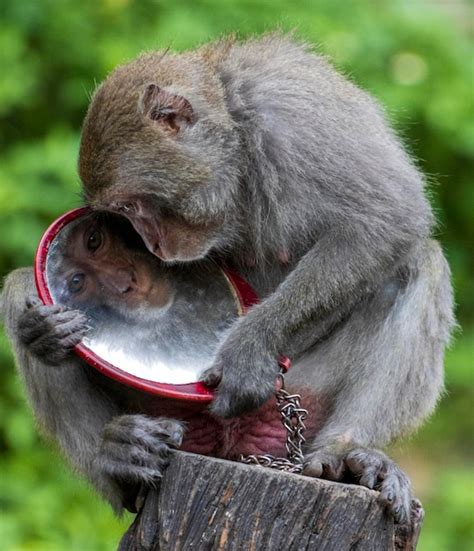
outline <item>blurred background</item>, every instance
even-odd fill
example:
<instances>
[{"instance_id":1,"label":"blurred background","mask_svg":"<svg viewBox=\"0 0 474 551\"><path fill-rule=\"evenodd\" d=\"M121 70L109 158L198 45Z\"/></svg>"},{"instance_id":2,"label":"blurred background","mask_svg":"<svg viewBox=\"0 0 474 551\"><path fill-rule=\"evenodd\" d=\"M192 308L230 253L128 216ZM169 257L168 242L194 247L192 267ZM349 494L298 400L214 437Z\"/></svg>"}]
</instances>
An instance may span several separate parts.
<instances>
[{"instance_id":1,"label":"blurred background","mask_svg":"<svg viewBox=\"0 0 474 551\"><path fill-rule=\"evenodd\" d=\"M474 207L473 12L471 3L461 1L373 0L270 1L234 0L199 1L119 0L2 0L0 8L0 267L0 277L17 267L32 264L35 247L45 228L59 214L80 204L76 163L81 122L93 89L111 69L143 51L157 48L187 49L232 31L243 37L277 28L285 30L296 29L296 34L330 57L335 65L355 82L372 93L386 106L388 115L430 180L430 195L439 220L437 233L452 266L460 326L446 360L446 392L436 413L416 435L390 450L413 478L415 490L425 505L426 519L419 546L420 551L472 550L474 546L474 480L469 465L473 458L474 383L473 378L474 348ZM0 544L3 551L113 550L132 517L116 520L107 505L102 504L86 484L73 476L54 450L38 437L15 371L7 340L0 334Z\"/></svg>"}]
</instances>

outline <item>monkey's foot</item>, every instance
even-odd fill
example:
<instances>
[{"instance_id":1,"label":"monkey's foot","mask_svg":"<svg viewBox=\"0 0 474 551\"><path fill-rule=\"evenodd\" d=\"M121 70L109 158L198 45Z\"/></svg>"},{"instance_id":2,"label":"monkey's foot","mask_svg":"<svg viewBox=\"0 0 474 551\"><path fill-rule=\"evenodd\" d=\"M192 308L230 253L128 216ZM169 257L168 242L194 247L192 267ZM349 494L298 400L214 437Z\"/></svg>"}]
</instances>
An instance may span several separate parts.
<instances>
[{"instance_id":1,"label":"monkey's foot","mask_svg":"<svg viewBox=\"0 0 474 551\"><path fill-rule=\"evenodd\" d=\"M397 523L404 524L410 522L412 496L410 482L407 476L393 461L380 451L366 448L357 448L338 452L336 447L327 447L312 453L307 458L304 474L311 476L325 478L332 480L341 480L348 475L354 477L362 485L380 492L379 498L385 505Z\"/></svg>"},{"instance_id":2,"label":"monkey's foot","mask_svg":"<svg viewBox=\"0 0 474 551\"><path fill-rule=\"evenodd\" d=\"M178 448L182 442L184 430L182 423L170 419L149 417L145 415L123 415L115 418L105 426L102 436L102 444L97 461L102 472L111 479L122 489L124 496L124 504L130 511L135 508L129 505L142 487L155 486L161 477L164 469L168 463L169 448Z\"/></svg>"}]
</instances>

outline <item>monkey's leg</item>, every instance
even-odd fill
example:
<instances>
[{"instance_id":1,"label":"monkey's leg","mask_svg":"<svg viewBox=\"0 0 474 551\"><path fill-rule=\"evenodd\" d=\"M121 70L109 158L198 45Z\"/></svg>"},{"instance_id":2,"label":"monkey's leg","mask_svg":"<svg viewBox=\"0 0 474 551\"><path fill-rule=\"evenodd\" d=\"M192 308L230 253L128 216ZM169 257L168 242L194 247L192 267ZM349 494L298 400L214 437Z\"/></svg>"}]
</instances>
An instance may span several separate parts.
<instances>
[{"instance_id":1,"label":"monkey's leg","mask_svg":"<svg viewBox=\"0 0 474 551\"><path fill-rule=\"evenodd\" d=\"M182 431L181 424L176 421L148 418L144 416L120 416L123 411L107 386L97 384L96 379L91 376L91 368L73 354L61 354L54 358L57 365L41 360L38 354L54 344L55 339L58 345L72 342L58 328L70 323L71 319L63 320L54 308L41 307L35 304L27 305L27 298L36 294L32 269L22 269L14 272L6 279L2 295L2 308L7 333L12 342L18 369L24 381L30 402L42 430L57 441L64 454L78 471L86 476L118 511L124 503L129 505L141 483L155 480L161 476L169 445L177 445L181 441ZM20 339L19 332L20 319L26 331ZM40 326L43 334L37 334Z\"/></svg>"},{"instance_id":2,"label":"monkey's leg","mask_svg":"<svg viewBox=\"0 0 474 551\"><path fill-rule=\"evenodd\" d=\"M32 268L15 270L6 279L2 295L4 318L7 333L12 343L17 367L26 387L28 398L41 429L48 436L56 440L64 454L78 471L86 476L103 495L108 498L116 509L120 506L120 498L117 494L117 490L96 468L94 460L100 445L102 428L118 411L116 405L97 388L91 385L86 373L87 367L82 360L71 354L62 360L59 365L52 365L44 362L31 352L19 336L18 324L25 311L27 298L36 295Z\"/></svg>"},{"instance_id":3,"label":"monkey's leg","mask_svg":"<svg viewBox=\"0 0 474 551\"><path fill-rule=\"evenodd\" d=\"M298 362L288 376L288 384L297 387L310 386L331 399L331 413L325 424L307 450L307 474L337 479L348 469L366 486L381 490L381 499L385 501L398 520L405 521L409 513L410 485L406 476L388 457L372 448L384 446L398 436L417 427L426 416L432 412L443 386L443 354L453 326L452 301L449 271L438 244L428 241L423 251L409 262L405 278L388 281L370 300L359 305L348 320Z\"/></svg>"}]
</instances>

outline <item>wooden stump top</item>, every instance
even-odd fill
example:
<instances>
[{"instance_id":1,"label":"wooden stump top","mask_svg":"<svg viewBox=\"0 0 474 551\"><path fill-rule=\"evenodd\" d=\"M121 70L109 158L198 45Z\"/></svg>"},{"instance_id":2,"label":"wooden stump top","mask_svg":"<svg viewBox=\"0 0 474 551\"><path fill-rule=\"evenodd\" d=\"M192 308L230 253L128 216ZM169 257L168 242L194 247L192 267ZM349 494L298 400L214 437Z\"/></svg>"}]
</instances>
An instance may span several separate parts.
<instances>
[{"instance_id":1,"label":"wooden stump top","mask_svg":"<svg viewBox=\"0 0 474 551\"><path fill-rule=\"evenodd\" d=\"M360 486L331 482L282 472L271 469L237 463L181 452L174 452L169 466L165 472L159 490L150 491L139 514L120 542L119 551L206 551L211 550L234 551L301 551L305 550L344 551L360 551L415 550L422 519L422 514L409 526L396 526L378 500L378 493Z\"/></svg>"}]
</instances>

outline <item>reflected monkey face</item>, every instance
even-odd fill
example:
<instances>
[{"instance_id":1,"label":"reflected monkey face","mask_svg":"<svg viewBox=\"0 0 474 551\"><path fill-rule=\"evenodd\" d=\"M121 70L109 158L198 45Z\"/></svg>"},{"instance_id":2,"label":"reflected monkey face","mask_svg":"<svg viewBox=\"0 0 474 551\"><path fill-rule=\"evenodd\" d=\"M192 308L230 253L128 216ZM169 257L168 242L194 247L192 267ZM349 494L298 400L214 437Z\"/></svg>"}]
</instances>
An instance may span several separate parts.
<instances>
[{"instance_id":1,"label":"reflected monkey face","mask_svg":"<svg viewBox=\"0 0 474 551\"><path fill-rule=\"evenodd\" d=\"M128 223L110 215L93 214L72 227L62 246L64 250L58 269L58 279L61 283L61 297L63 303L76 307L89 308L99 306L108 306L120 311L146 307L164 308L171 304L173 296L172 288L163 270L160 270L160 261L147 252L145 247Z\"/></svg>"}]
</instances>

